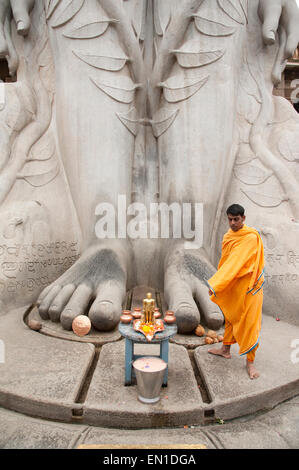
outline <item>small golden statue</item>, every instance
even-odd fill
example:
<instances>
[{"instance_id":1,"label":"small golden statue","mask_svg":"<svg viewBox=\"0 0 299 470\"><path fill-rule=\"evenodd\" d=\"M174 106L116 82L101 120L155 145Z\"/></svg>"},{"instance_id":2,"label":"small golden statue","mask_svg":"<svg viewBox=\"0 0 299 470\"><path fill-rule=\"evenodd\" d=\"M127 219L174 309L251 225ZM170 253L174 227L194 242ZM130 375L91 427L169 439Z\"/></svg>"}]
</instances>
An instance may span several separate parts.
<instances>
[{"instance_id":1,"label":"small golden statue","mask_svg":"<svg viewBox=\"0 0 299 470\"><path fill-rule=\"evenodd\" d=\"M144 322L147 324L154 324L155 322L154 314L155 306L155 301L152 297L152 295L151 293L147 293L147 295L145 299L143 301L143 306Z\"/></svg>"},{"instance_id":2,"label":"small golden statue","mask_svg":"<svg viewBox=\"0 0 299 470\"><path fill-rule=\"evenodd\" d=\"M133 326L134 330L140 332L145 335L146 339L150 342L154 337L156 333L164 331L164 325L163 320L155 318L155 305L156 305L155 301L152 297L152 293L147 293L146 297L143 301L142 319L134 319Z\"/></svg>"}]
</instances>

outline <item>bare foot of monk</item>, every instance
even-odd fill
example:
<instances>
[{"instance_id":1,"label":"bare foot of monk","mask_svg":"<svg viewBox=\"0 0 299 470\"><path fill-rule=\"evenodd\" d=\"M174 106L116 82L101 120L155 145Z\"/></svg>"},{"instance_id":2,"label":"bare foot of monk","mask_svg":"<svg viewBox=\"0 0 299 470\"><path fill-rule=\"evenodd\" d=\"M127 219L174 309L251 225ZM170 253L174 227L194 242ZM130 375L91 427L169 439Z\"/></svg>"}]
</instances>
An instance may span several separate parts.
<instances>
[{"instance_id":1,"label":"bare foot of monk","mask_svg":"<svg viewBox=\"0 0 299 470\"><path fill-rule=\"evenodd\" d=\"M254 366L253 362L251 362L247 361L246 364L247 369L250 379L255 379L259 377L260 375L259 373Z\"/></svg>"},{"instance_id":2,"label":"bare foot of monk","mask_svg":"<svg viewBox=\"0 0 299 470\"><path fill-rule=\"evenodd\" d=\"M209 348L208 353L224 357L224 358L229 359L231 358L230 349L230 345L221 345L223 346L219 349L220 348L210 349Z\"/></svg>"}]
</instances>

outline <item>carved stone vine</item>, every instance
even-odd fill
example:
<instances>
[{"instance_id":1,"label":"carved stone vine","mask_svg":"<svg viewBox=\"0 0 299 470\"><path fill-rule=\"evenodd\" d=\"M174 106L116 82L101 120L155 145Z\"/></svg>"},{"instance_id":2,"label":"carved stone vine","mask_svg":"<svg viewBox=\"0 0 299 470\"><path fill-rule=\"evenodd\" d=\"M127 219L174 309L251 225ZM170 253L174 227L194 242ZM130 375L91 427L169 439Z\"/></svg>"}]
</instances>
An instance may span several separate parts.
<instances>
[{"instance_id":1,"label":"carved stone vine","mask_svg":"<svg viewBox=\"0 0 299 470\"><path fill-rule=\"evenodd\" d=\"M21 127L15 127L10 147L10 152L7 163L0 173L0 204L4 201L18 178L35 187L47 184L55 178L59 171L59 165L56 159L55 150L50 150L50 154L40 157L34 148L44 138L42 145L47 148L45 141L51 138L46 135L52 118L52 105L54 93L50 83L49 68L51 64L51 54L49 50L49 42L45 16L42 3L36 8L36 13L39 17L40 23L44 25L39 32L32 27L30 36L33 46L26 60L22 60L22 66L23 80L13 85L19 98L20 108L20 116L28 116ZM43 72L44 68L48 69L44 76ZM13 43L11 39L7 43Z\"/></svg>"}]
</instances>

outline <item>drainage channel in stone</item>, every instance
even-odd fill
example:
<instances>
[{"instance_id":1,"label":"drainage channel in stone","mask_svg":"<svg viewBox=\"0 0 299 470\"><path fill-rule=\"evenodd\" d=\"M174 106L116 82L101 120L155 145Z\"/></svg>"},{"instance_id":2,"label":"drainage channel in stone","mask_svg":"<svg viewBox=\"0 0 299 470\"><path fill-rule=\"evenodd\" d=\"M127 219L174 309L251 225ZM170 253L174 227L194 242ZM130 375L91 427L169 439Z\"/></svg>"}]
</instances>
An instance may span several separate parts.
<instances>
[{"instance_id":1,"label":"drainage channel in stone","mask_svg":"<svg viewBox=\"0 0 299 470\"><path fill-rule=\"evenodd\" d=\"M131 310L133 294L133 290L131 290L127 292L125 304L125 309L127 310Z\"/></svg>"},{"instance_id":2,"label":"drainage channel in stone","mask_svg":"<svg viewBox=\"0 0 299 470\"><path fill-rule=\"evenodd\" d=\"M28 322L29 316L32 311L35 307L35 305L33 304L28 307L23 315L23 322L24 322L26 326L28 326Z\"/></svg>"},{"instance_id":3,"label":"drainage channel in stone","mask_svg":"<svg viewBox=\"0 0 299 470\"><path fill-rule=\"evenodd\" d=\"M197 366L194 356L194 350L190 349L188 349L188 353L193 370L197 384L198 384L199 390L201 394L203 402L208 404L212 402L212 400L208 390Z\"/></svg>"},{"instance_id":4,"label":"drainage channel in stone","mask_svg":"<svg viewBox=\"0 0 299 470\"><path fill-rule=\"evenodd\" d=\"M102 346L94 344L95 348L95 352L94 356L84 380L83 381L82 386L75 401L76 407L72 411L73 420L82 420L84 411L83 410L83 405L86 399L91 382L96 368L98 364L99 359ZM132 290L127 292L125 304L125 308L128 310L131 309L133 292Z\"/></svg>"},{"instance_id":5,"label":"drainage channel in stone","mask_svg":"<svg viewBox=\"0 0 299 470\"><path fill-rule=\"evenodd\" d=\"M82 386L76 398L75 402L78 406L72 410L73 419L77 420L82 419L83 415L83 405L86 399L89 388L96 368L100 357L101 346L95 346L95 352L94 356L84 380L83 381Z\"/></svg>"},{"instance_id":6,"label":"drainage channel in stone","mask_svg":"<svg viewBox=\"0 0 299 470\"><path fill-rule=\"evenodd\" d=\"M156 303L158 308L162 315L164 313L163 310L162 302L161 297L161 295L159 291L156 291L155 293L156 299Z\"/></svg>"}]
</instances>

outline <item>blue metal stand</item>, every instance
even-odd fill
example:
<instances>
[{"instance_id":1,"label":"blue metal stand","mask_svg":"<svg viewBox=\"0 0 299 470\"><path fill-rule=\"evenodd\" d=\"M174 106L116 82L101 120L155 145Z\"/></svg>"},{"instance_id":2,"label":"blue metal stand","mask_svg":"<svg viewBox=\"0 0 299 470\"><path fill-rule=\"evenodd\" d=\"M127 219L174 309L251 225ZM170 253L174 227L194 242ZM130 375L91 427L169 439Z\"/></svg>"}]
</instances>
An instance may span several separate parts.
<instances>
[{"instance_id":1,"label":"blue metal stand","mask_svg":"<svg viewBox=\"0 0 299 470\"><path fill-rule=\"evenodd\" d=\"M160 353L159 357L166 362L167 366L164 376L163 382L163 386L167 386L168 380L168 370L169 348L169 339L177 333L177 325L165 325L165 330L156 334L153 340L149 343L143 334L134 330L131 324L129 325L119 323L119 330L121 335L125 337L125 385L131 385L133 376L135 375L132 364L137 359L144 356L134 354L134 343L153 344L160 344Z\"/></svg>"}]
</instances>

